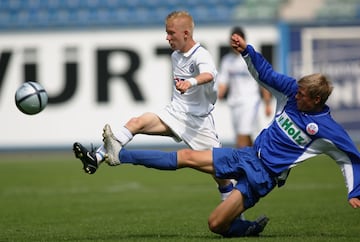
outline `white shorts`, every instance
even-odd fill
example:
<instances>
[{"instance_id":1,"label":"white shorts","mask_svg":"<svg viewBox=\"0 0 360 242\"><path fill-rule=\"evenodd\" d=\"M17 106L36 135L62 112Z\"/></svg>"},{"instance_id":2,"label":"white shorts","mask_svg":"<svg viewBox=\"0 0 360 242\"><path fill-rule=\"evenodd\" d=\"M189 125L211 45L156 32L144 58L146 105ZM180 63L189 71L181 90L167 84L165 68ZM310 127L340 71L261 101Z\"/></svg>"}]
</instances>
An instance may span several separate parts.
<instances>
[{"instance_id":1,"label":"white shorts","mask_svg":"<svg viewBox=\"0 0 360 242\"><path fill-rule=\"evenodd\" d=\"M231 107L231 112L233 128L237 135L241 134L242 135L252 135L257 126L256 119L260 102L259 98L253 100L249 100L240 104Z\"/></svg>"},{"instance_id":2,"label":"white shorts","mask_svg":"<svg viewBox=\"0 0 360 242\"><path fill-rule=\"evenodd\" d=\"M178 142L184 141L191 149L198 150L203 150L210 149L214 147L222 147L220 142L216 131L214 122L212 114L205 116L200 117L187 114L182 112L178 112L173 109L169 104L161 111L157 114L162 121L172 130L175 136L174 139Z\"/></svg>"}]
</instances>

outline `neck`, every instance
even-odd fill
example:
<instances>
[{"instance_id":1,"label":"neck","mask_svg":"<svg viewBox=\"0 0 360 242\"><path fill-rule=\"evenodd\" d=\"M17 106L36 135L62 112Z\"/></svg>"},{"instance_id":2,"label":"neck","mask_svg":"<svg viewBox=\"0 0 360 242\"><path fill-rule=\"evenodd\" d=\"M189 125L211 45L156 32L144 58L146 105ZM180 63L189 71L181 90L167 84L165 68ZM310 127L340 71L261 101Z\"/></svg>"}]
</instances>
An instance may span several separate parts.
<instances>
[{"instance_id":1,"label":"neck","mask_svg":"<svg viewBox=\"0 0 360 242\"><path fill-rule=\"evenodd\" d=\"M189 51L196 43L194 40L188 40L188 41L184 47L184 48L181 49L180 52L185 53Z\"/></svg>"}]
</instances>

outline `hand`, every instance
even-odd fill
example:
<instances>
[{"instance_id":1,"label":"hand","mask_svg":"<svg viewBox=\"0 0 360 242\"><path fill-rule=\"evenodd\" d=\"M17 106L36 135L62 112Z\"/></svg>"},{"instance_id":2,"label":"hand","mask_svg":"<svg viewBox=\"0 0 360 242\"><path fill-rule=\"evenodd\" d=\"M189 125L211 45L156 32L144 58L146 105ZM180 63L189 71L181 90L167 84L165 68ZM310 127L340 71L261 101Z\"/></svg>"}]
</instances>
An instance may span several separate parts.
<instances>
[{"instance_id":1,"label":"hand","mask_svg":"<svg viewBox=\"0 0 360 242\"><path fill-rule=\"evenodd\" d=\"M360 208L360 199L358 198L352 198L350 199L349 200L349 204L354 208Z\"/></svg>"},{"instance_id":2,"label":"hand","mask_svg":"<svg viewBox=\"0 0 360 242\"><path fill-rule=\"evenodd\" d=\"M186 90L187 90L192 86L190 82L186 80L178 80L177 82L176 80L175 86L178 91L180 91L181 94L184 94Z\"/></svg>"},{"instance_id":3,"label":"hand","mask_svg":"<svg viewBox=\"0 0 360 242\"><path fill-rule=\"evenodd\" d=\"M244 51L247 45L245 40L240 36L236 34L233 34L231 38L231 45L234 50L240 53Z\"/></svg>"}]
</instances>

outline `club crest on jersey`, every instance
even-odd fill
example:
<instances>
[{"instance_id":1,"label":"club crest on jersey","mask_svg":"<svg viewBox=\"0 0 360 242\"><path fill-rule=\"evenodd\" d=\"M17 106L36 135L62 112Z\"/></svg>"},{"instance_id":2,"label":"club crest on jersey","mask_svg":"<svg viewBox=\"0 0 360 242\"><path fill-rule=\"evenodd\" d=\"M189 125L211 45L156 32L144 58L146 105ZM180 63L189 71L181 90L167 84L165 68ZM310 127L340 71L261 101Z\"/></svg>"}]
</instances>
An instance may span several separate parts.
<instances>
[{"instance_id":1,"label":"club crest on jersey","mask_svg":"<svg viewBox=\"0 0 360 242\"><path fill-rule=\"evenodd\" d=\"M189 68L190 73L194 73L195 70L194 65L193 63L192 63Z\"/></svg>"},{"instance_id":2,"label":"club crest on jersey","mask_svg":"<svg viewBox=\"0 0 360 242\"><path fill-rule=\"evenodd\" d=\"M309 136L297 126L285 112L284 112L276 118L276 122L280 128L293 142L301 147L305 147L306 145L310 143L311 140Z\"/></svg>"},{"instance_id":3,"label":"club crest on jersey","mask_svg":"<svg viewBox=\"0 0 360 242\"><path fill-rule=\"evenodd\" d=\"M309 123L306 127L306 132L310 135L315 135L318 131L318 125L315 123Z\"/></svg>"}]
</instances>

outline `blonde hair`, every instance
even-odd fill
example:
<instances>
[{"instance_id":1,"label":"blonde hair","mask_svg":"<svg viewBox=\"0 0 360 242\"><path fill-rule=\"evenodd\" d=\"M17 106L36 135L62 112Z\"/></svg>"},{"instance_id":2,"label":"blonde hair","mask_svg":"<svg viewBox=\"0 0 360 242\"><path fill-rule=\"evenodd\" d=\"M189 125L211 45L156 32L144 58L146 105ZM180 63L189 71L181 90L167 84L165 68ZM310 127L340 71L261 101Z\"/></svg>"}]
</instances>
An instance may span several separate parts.
<instances>
[{"instance_id":1,"label":"blonde hair","mask_svg":"<svg viewBox=\"0 0 360 242\"><path fill-rule=\"evenodd\" d=\"M328 78L328 77L324 75L319 73L315 73L315 74L308 75L303 77L298 81L298 85L302 87L306 88L308 95L312 98L314 98L318 96L321 98L320 104L325 104L328 98L332 92L333 91L333 87L332 83Z\"/></svg>"},{"instance_id":2,"label":"blonde hair","mask_svg":"<svg viewBox=\"0 0 360 242\"><path fill-rule=\"evenodd\" d=\"M168 22L176 19L180 21L182 28L188 30L192 37L195 25L192 16L186 11L172 11L166 18L166 19L165 23L167 24Z\"/></svg>"}]
</instances>

